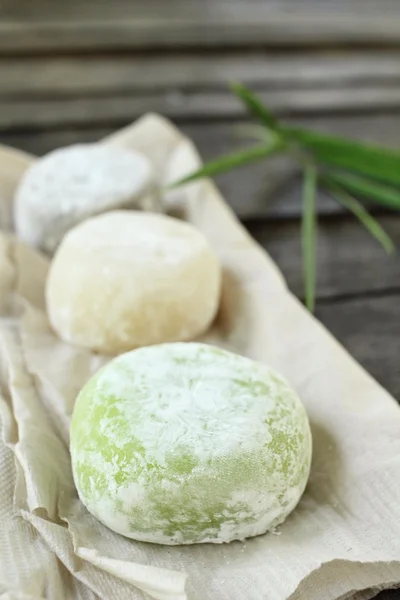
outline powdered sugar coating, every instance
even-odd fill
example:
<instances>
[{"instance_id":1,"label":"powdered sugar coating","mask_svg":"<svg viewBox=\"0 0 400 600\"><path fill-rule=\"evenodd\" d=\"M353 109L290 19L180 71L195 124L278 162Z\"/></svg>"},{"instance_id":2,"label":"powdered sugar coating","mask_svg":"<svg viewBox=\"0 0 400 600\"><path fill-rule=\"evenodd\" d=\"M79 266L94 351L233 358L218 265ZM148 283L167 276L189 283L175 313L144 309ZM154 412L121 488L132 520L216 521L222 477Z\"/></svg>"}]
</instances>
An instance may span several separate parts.
<instances>
[{"instance_id":1,"label":"powdered sugar coating","mask_svg":"<svg viewBox=\"0 0 400 600\"><path fill-rule=\"evenodd\" d=\"M144 348L120 356L103 368L82 390L76 402L71 431L71 450L74 478L81 499L91 513L112 529L128 537L144 541L168 544L184 544L204 542L226 542L261 534L281 523L296 505L305 487L309 472L311 456L311 436L306 413L296 394L284 380L269 367L214 347L195 343L176 343Z\"/></svg>"},{"instance_id":2,"label":"powdered sugar coating","mask_svg":"<svg viewBox=\"0 0 400 600\"><path fill-rule=\"evenodd\" d=\"M18 236L29 244L53 252L66 232L73 226L88 217L116 208L133 207L154 210L159 208L152 166L146 156L134 151L97 144L78 144L56 150L39 159L27 170L16 192L15 205L15 225Z\"/></svg>"},{"instance_id":3,"label":"powdered sugar coating","mask_svg":"<svg viewBox=\"0 0 400 600\"><path fill-rule=\"evenodd\" d=\"M108 354L115 354L140 346L170 341L190 340L206 330L216 313L219 302L221 273L219 264L203 235L189 224L167 216L133 211L113 211L88 220L73 229L66 235L53 260L48 276L46 292L48 313L51 323L62 339Z\"/></svg>"}]
</instances>

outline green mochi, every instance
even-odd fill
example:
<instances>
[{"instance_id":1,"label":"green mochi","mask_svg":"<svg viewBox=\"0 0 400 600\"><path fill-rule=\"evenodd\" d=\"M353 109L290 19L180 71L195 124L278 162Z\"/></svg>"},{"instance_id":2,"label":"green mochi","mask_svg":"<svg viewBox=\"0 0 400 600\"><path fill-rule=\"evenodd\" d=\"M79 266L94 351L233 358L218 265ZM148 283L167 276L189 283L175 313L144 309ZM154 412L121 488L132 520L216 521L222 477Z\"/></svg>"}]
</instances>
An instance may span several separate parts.
<instances>
[{"instance_id":1,"label":"green mochi","mask_svg":"<svg viewBox=\"0 0 400 600\"><path fill-rule=\"evenodd\" d=\"M267 366L212 346L196 343L175 343L141 348L122 355L111 361L86 384L76 400L71 427L71 451L74 479L81 500L90 512L111 529L132 539L163 544L221 543L262 534L280 524L297 504L307 482L311 459L311 434L305 409L295 393L282 377Z\"/></svg>"}]
</instances>

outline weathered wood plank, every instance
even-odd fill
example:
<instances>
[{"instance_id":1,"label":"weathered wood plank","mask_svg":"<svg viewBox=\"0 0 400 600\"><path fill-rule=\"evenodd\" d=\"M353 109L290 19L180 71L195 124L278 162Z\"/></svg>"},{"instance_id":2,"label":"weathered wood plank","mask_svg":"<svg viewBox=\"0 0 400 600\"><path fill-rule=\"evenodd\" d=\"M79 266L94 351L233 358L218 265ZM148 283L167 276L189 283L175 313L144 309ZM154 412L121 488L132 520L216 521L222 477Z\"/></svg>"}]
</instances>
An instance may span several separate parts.
<instances>
[{"instance_id":1,"label":"weathered wood plank","mask_svg":"<svg viewBox=\"0 0 400 600\"><path fill-rule=\"evenodd\" d=\"M28 13L6 14L0 25L0 52L4 54L25 54L30 52L115 50L190 47L246 47L250 46L283 47L381 44L398 44L400 36L400 21L394 17L399 13L387 10L386 14L380 3L381 11L360 9L353 2L353 10L327 10L316 5L294 9L289 12L279 9L272 10L268 5L260 2L227 4L219 3L207 3L206 10L201 2L171 5L167 2L163 11L150 3L145 3L139 16L132 14L132 9L128 11L118 3L113 11L100 14L98 7L84 15L71 10L70 3L64 4L64 10L58 13L50 11L45 20L40 20L40 15L32 10ZM56 7L63 7L61 3L51 3ZM114 3L103 3L103 6L114 6Z\"/></svg>"},{"instance_id":2,"label":"weathered wood plank","mask_svg":"<svg viewBox=\"0 0 400 600\"><path fill-rule=\"evenodd\" d=\"M400 400L400 372L398 366L398 362L400 331L400 294L391 296L375 298L354 299L337 303L320 304L317 308L316 315L332 333L365 368L375 378L398 400Z\"/></svg>"},{"instance_id":3,"label":"weathered wood plank","mask_svg":"<svg viewBox=\"0 0 400 600\"><path fill-rule=\"evenodd\" d=\"M303 12L323 12L330 15L339 14L355 15L362 12L367 15L379 15L384 10L392 9L392 13L396 14L397 3L392 0L380 0L379 5L372 0L304 0L171 0L167 3L163 0L115 0L111 3L97 0L87 0L83 3L78 0L71 0L67 3L57 4L49 0L37 0L33 3L29 0L3 0L1 4L3 17L13 20L31 19L35 21L62 20L92 20L95 16L99 19L112 19L124 15L128 18L142 18L154 16L169 18L181 15L187 15L199 16L205 12L225 16L234 16L239 17L246 13L257 15L264 14L293 12L297 14Z\"/></svg>"},{"instance_id":4,"label":"weathered wood plank","mask_svg":"<svg viewBox=\"0 0 400 600\"><path fill-rule=\"evenodd\" d=\"M236 119L245 117L246 112L241 102L227 91L162 90L157 93L132 94L132 95L49 100L0 100L0 129L31 128L41 129L54 127L79 126L87 127L104 123L117 126L135 119L147 111L158 112L178 121L190 119ZM360 113L376 109L396 109L400 107L400 83L392 86L330 89L263 91L259 95L278 115L298 114L317 114L355 110Z\"/></svg>"},{"instance_id":5,"label":"weathered wood plank","mask_svg":"<svg viewBox=\"0 0 400 600\"><path fill-rule=\"evenodd\" d=\"M117 96L121 94L159 90L191 89L226 90L228 81L239 80L258 89L266 89L333 88L362 86L377 87L400 84L400 50L381 51L329 52L324 53L305 51L294 53L281 53L256 51L192 53L139 54L116 56L93 55L74 57L28 57L0 58L0 98L25 98L29 97L48 98L83 96L102 94Z\"/></svg>"},{"instance_id":6,"label":"weathered wood plank","mask_svg":"<svg viewBox=\"0 0 400 600\"><path fill-rule=\"evenodd\" d=\"M353 217L344 215L339 217L327 219L320 219L318 230L317 259L317 298L321 301L362 295L367 293L384 294L397 290L400 295L400 263L398 255L387 256L380 246ZM250 233L267 251L281 269L292 292L301 298L303 297L303 280L299 221L244 221ZM391 215L378 218L397 246L400 247L400 216Z\"/></svg>"},{"instance_id":7,"label":"weathered wood plank","mask_svg":"<svg viewBox=\"0 0 400 600\"><path fill-rule=\"evenodd\" d=\"M292 165L285 160L277 159L234 171L217 178L217 182L224 196L241 218L273 217L278 218L288 218L300 216L301 207L300 186ZM400 114L392 113L363 116L358 115L334 117L306 118L295 121L305 126L358 138L373 140L384 144L396 146L399 142ZM36 131L0 131L0 143L7 144L35 154L41 155L60 146L81 142L93 142L110 133L114 128L105 123L103 127L90 129L76 129ZM230 123L219 122L191 123L178 123L184 133L194 140L205 160L211 159L249 143L238 136L238 130L247 123L242 122ZM343 212L332 200L321 194L318 205L320 214L329 214Z\"/></svg>"}]
</instances>

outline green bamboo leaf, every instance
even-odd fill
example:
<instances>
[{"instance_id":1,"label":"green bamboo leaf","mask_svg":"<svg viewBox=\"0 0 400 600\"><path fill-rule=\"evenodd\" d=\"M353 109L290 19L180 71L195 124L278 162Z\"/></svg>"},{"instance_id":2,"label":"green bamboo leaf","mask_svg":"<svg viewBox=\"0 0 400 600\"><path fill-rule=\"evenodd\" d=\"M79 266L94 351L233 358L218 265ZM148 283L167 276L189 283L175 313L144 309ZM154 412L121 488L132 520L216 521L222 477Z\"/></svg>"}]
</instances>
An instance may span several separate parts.
<instances>
[{"instance_id":1,"label":"green bamboo leaf","mask_svg":"<svg viewBox=\"0 0 400 600\"><path fill-rule=\"evenodd\" d=\"M381 146L351 140L294 127L282 127L281 129L287 139L296 142L302 147L312 152L316 160L324 164L337 167L364 175L372 179L376 179L391 184L400 185L400 150L392 149Z\"/></svg>"},{"instance_id":2,"label":"green bamboo leaf","mask_svg":"<svg viewBox=\"0 0 400 600\"><path fill-rule=\"evenodd\" d=\"M350 173L336 173L330 172L327 176L328 180L342 187L348 192L391 208L393 209L400 210L400 190Z\"/></svg>"},{"instance_id":3,"label":"green bamboo leaf","mask_svg":"<svg viewBox=\"0 0 400 600\"><path fill-rule=\"evenodd\" d=\"M280 142L275 142L274 144L266 145L254 146L235 153L223 156L213 161L208 162L198 170L171 184L167 188L173 188L186 183L205 177L211 177L228 171L234 168L244 166L260 160L283 150L284 148Z\"/></svg>"},{"instance_id":4,"label":"green bamboo leaf","mask_svg":"<svg viewBox=\"0 0 400 600\"><path fill-rule=\"evenodd\" d=\"M241 100L249 111L251 115L260 120L267 128L272 128L275 132L277 129L277 120L273 114L258 97L252 91L242 84L237 82L232 82L230 86L235 95Z\"/></svg>"},{"instance_id":5,"label":"green bamboo leaf","mask_svg":"<svg viewBox=\"0 0 400 600\"><path fill-rule=\"evenodd\" d=\"M344 206L358 218L360 222L366 229L381 245L388 254L391 254L395 249L395 244L377 220L367 211L363 205L345 191L339 187L332 185L327 185L328 189L331 195L340 203Z\"/></svg>"},{"instance_id":6,"label":"green bamboo leaf","mask_svg":"<svg viewBox=\"0 0 400 600\"><path fill-rule=\"evenodd\" d=\"M246 123L244 124L240 124L234 127L234 131L237 137L245 138L258 141L265 144L269 144L276 139L276 134L272 131L264 126L258 124L250 123Z\"/></svg>"},{"instance_id":7,"label":"green bamboo leaf","mask_svg":"<svg viewBox=\"0 0 400 600\"><path fill-rule=\"evenodd\" d=\"M303 265L305 288L305 300L307 308L312 312L314 311L315 301L316 275L316 231L317 227L316 222L316 199L317 177L316 169L312 166L306 166L304 173L302 227L301 235L302 241Z\"/></svg>"}]
</instances>

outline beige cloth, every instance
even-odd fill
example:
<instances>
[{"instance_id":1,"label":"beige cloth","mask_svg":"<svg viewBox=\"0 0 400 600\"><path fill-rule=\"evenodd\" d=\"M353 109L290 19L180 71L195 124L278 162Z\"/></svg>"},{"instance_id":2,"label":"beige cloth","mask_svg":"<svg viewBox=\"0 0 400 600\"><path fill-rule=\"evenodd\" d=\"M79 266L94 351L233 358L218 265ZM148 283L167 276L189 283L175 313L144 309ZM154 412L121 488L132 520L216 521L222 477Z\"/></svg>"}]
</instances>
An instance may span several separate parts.
<instances>
[{"instance_id":1,"label":"beige cloth","mask_svg":"<svg viewBox=\"0 0 400 600\"><path fill-rule=\"evenodd\" d=\"M119 600L154 598L161 600L366 600L385 587L400 586L400 410L394 401L290 294L274 264L241 227L210 181L202 181L167 194L166 202L178 209L183 202L187 218L203 231L223 263L225 276L220 314L214 327L204 339L273 365L293 383L308 410L314 438L313 464L309 484L300 504L279 531L241 543L169 547L134 542L117 535L92 518L78 501L72 480L68 449L68 426L74 399L81 385L106 359L60 342L50 329L46 316L43 293L48 260L7 235L0 236L0 412L2 427L0 450L0 591L4 599ZM158 116L149 116L104 141L143 150L155 164L164 184L199 165L196 149L170 124ZM2 229L10 228L13 189L32 157L4 148L0 152L0 192Z\"/></svg>"}]
</instances>

